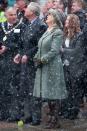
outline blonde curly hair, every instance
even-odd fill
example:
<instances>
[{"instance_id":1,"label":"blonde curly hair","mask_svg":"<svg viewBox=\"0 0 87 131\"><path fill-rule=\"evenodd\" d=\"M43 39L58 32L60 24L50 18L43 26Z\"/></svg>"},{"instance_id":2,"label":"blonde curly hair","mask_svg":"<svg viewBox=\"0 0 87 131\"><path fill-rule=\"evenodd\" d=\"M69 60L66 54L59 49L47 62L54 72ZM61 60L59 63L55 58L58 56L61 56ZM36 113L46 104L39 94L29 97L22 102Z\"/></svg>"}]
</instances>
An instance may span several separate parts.
<instances>
[{"instance_id":1,"label":"blonde curly hair","mask_svg":"<svg viewBox=\"0 0 87 131\"><path fill-rule=\"evenodd\" d=\"M75 35L77 33L81 31L80 26L80 21L78 16L74 14L70 14L68 15L69 19L69 26L68 27L64 27L64 33L65 37L73 38Z\"/></svg>"}]
</instances>

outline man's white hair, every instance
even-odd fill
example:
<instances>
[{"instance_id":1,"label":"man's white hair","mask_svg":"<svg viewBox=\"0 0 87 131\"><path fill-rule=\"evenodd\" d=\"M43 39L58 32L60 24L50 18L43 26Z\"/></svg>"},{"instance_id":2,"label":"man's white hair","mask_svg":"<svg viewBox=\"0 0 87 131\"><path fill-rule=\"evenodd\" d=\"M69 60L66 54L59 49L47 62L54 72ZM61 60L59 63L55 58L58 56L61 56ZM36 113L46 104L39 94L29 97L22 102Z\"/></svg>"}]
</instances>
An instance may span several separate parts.
<instances>
[{"instance_id":1,"label":"man's white hair","mask_svg":"<svg viewBox=\"0 0 87 131\"><path fill-rule=\"evenodd\" d=\"M11 12L16 9L12 6L13 7L7 7L5 10L5 12L9 12L7 11Z\"/></svg>"},{"instance_id":2,"label":"man's white hair","mask_svg":"<svg viewBox=\"0 0 87 131\"><path fill-rule=\"evenodd\" d=\"M30 2L28 6L29 9L34 12L36 16L39 16L40 14L40 7L38 3L34 2Z\"/></svg>"}]
</instances>

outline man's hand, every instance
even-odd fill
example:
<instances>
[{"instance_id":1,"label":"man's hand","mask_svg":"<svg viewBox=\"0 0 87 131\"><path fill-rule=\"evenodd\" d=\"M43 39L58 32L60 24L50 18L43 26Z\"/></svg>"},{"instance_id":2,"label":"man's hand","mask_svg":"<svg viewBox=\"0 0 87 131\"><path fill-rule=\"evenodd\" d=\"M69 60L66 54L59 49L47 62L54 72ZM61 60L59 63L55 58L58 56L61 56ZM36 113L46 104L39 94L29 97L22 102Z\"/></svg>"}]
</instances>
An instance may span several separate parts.
<instances>
[{"instance_id":1,"label":"man's hand","mask_svg":"<svg viewBox=\"0 0 87 131\"><path fill-rule=\"evenodd\" d=\"M28 58L25 54L23 57L22 55L21 63L27 63L28 59Z\"/></svg>"},{"instance_id":2,"label":"man's hand","mask_svg":"<svg viewBox=\"0 0 87 131\"><path fill-rule=\"evenodd\" d=\"M14 60L13 58L14 63L19 64L21 60L21 58L20 54L17 54L14 58Z\"/></svg>"},{"instance_id":3,"label":"man's hand","mask_svg":"<svg viewBox=\"0 0 87 131\"><path fill-rule=\"evenodd\" d=\"M0 50L0 54L3 54L6 50L7 49L6 46L1 46Z\"/></svg>"}]
</instances>

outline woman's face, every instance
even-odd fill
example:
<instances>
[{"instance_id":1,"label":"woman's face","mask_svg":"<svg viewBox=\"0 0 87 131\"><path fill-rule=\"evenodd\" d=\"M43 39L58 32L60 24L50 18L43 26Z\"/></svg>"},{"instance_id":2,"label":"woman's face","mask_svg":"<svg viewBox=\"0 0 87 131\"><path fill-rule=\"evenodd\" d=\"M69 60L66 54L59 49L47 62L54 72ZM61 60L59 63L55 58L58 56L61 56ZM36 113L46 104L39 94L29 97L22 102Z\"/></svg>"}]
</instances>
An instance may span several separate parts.
<instances>
[{"instance_id":1,"label":"woman's face","mask_svg":"<svg viewBox=\"0 0 87 131\"><path fill-rule=\"evenodd\" d=\"M65 22L65 27L69 28L67 27L69 27L70 16L68 16Z\"/></svg>"},{"instance_id":2,"label":"woman's face","mask_svg":"<svg viewBox=\"0 0 87 131\"><path fill-rule=\"evenodd\" d=\"M52 14L48 14L46 22L48 26L52 24L52 26L55 22L54 18Z\"/></svg>"}]
</instances>

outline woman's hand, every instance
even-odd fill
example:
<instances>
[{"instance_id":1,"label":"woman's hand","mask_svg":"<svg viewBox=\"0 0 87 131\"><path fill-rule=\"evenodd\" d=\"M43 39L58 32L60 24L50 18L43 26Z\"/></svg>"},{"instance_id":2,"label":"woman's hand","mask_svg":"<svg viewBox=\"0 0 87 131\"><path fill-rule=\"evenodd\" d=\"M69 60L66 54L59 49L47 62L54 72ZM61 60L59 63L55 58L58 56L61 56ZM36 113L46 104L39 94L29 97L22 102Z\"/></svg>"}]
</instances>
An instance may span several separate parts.
<instances>
[{"instance_id":1,"label":"woman's hand","mask_svg":"<svg viewBox=\"0 0 87 131\"><path fill-rule=\"evenodd\" d=\"M23 57L22 55L21 63L27 63L28 59L28 58L25 54Z\"/></svg>"},{"instance_id":2,"label":"woman's hand","mask_svg":"<svg viewBox=\"0 0 87 131\"><path fill-rule=\"evenodd\" d=\"M41 68L43 64L42 63L40 59L34 59L35 67L37 68Z\"/></svg>"},{"instance_id":3,"label":"woman's hand","mask_svg":"<svg viewBox=\"0 0 87 131\"><path fill-rule=\"evenodd\" d=\"M0 50L0 54L3 54L6 50L7 49L6 46L1 46Z\"/></svg>"},{"instance_id":4,"label":"woman's hand","mask_svg":"<svg viewBox=\"0 0 87 131\"><path fill-rule=\"evenodd\" d=\"M61 45L60 51L63 52L64 52L64 49Z\"/></svg>"},{"instance_id":5,"label":"woman's hand","mask_svg":"<svg viewBox=\"0 0 87 131\"><path fill-rule=\"evenodd\" d=\"M21 58L20 54L18 54L14 57L14 61L13 59L14 63L19 64L21 60Z\"/></svg>"}]
</instances>

